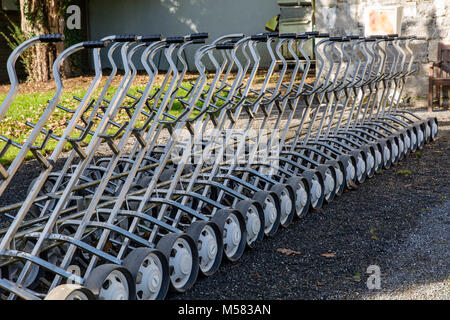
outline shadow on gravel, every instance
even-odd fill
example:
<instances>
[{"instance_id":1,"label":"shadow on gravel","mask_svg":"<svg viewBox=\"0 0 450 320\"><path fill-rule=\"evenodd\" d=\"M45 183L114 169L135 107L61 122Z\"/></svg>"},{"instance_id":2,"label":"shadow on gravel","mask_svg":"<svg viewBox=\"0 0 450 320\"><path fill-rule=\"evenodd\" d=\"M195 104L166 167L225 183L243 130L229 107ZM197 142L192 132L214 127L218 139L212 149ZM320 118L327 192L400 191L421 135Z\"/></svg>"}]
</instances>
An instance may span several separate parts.
<instances>
[{"instance_id":1,"label":"shadow on gravel","mask_svg":"<svg viewBox=\"0 0 450 320\"><path fill-rule=\"evenodd\" d=\"M379 265L381 273L381 292L403 291L414 285L439 282L449 277L449 218L448 201L450 197L450 121L442 121L440 127L439 138L417 153L410 155L399 164L365 182L356 190L346 193L318 211L312 212L302 221L297 220L287 229L279 230L273 238L265 239L255 248L247 251L237 263L224 262L217 275L207 278L201 277L191 290L183 294L170 294L168 299L357 299L368 298L374 291L367 288L366 283L369 275L366 271L369 265ZM276 250L282 248L300 251L300 255L286 255Z\"/></svg>"}]
</instances>

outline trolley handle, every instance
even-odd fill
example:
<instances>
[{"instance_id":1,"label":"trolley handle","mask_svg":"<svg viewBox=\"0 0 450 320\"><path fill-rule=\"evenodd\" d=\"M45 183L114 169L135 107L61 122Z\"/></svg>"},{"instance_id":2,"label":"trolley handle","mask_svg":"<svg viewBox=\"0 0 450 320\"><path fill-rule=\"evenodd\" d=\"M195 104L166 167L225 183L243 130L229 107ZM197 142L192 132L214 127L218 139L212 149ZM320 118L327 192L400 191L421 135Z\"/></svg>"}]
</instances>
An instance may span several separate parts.
<instances>
[{"instance_id":1,"label":"trolley handle","mask_svg":"<svg viewBox=\"0 0 450 320\"><path fill-rule=\"evenodd\" d=\"M109 43L109 41L86 41L82 43L83 48L87 48L85 49L92 48L102 48L106 47Z\"/></svg>"},{"instance_id":2,"label":"trolley handle","mask_svg":"<svg viewBox=\"0 0 450 320\"><path fill-rule=\"evenodd\" d=\"M340 42L344 39L342 37L336 36L332 36L334 37L329 37L329 40L332 41Z\"/></svg>"},{"instance_id":3,"label":"trolley handle","mask_svg":"<svg viewBox=\"0 0 450 320\"><path fill-rule=\"evenodd\" d=\"M51 43L60 42L65 40L65 36L62 34L45 34L39 36L39 41L45 43Z\"/></svg>"},{"instance_id":4,"label":"trolley handle","mask_svg":"<svg viewBox=\"0 0 450 320\"><path fill-rule=\"evenodd\" d=\"M164 37L160 34L150 34L152 35L147 35L141 36L140 42L154 42L161 41L163 38Z\"/></svg>"},{"instance_id":5,"label":"trolley handle","mask_svg":"<svg viewBox=\"0 0 450 320\"><path fill-rule=\"evenodd\" d=\"M235 47L235 43L229 42L225 42L227 43L222 43L216 44L215 48L219 50L234 49Z\"/></svg>"},{"instance_id":6,"label":"trolley handle","mask_svg":"<svg viewBox=\"0 0 450 320\"><path fill-rule=\"evenodd\" d=\"M206 39L202 38L204 39L196 39L192 40L192 43L195 44L204 44L206 43Z\"/></svg>"},{"instance_id":7,"label":"trolley handle","mask_svg":"<svg viewBox=\"0 0 450 320\"><path fill-rule=\"evenodd\" d=\"M279 32L265 32L267 33L262 33L265 35L269 38L272 38L279 37Z\"/></svg>"},{"instance_id":8,"label":"trolley handle","mask_svg":"<svg viewBox=\"0 0 450 320\"><path fill-rule=\"evenodd\" d=\"M319 38L328 38L329 36L329 34L327 33L320 33L314 37Z\"/></svg>"},{"instance_id":9,"label":"trolley handle","mask_svg":"<svg viewBox=\"0 0 450 320\"><path fill-rule=\"evenodd\" d=\"M130 42L138 40L136 35L117 35L114 37L114 41L119 42Z\"/></svg>"},{"instance_id":10,"label":"trolley handle","mask_svg":"<svg viewBox=\"0 0 450 320\"><path fill-rule=\"evenodd\" d=\"M310 36L306 33L300 33L302 34L297 34L296 39L308 39L309 37Z\"/></svg>"},{"instance_id":11,"label":"trolley handle","mask_svg":"<svg viewBox=\"0 0 450 320\"><path fill-rule=\"evenodd\" d=\"M186 42L186 38L184 37L167 37L166 40L166 42L170 44L175 43L184 43Z\"/></svg>"},{"instance_id":12,"label":"trolley handle","mask_svg":"<svg viewBox=\"0 0 450 320\"><path fill-rule=\"evenodd\" d=\"M305 32L306 35L311 36L317 36L321 33L318 31L308 31L310 32Z\"/></svg>"},{"instance_id":13,"label":"trolley handle","mask_svg":"<svg viewBox=\"0 0 450 320\"><path fill-rule=\"evenodd\" d=\"M264 42L268 40L268 35L266 34L255 34L257 35L253 35L249 38L251 38L251 40L256 41L264 41Z\"/></svg>"},{"instance_id":14,"label":"trolley handle","mask_svg":"<svg viewBox=\"0 0 450 320\"><path fill-rule=\"evenodd\" d=\"M188 39L188 40L205 39L209 38L209 33L205 32L200 32L202 33L195 33L191 34L187 37Z\"/></svg>"},{"instance_id":15,"label":"trolley handle","mask_svg":"<svg viewBox=\"0 0 450 320\"><path fill-rule=\"evenodd\" d=\"M281 33L283 34L279 34L279 38L290 39L294 39L298 36L297 35L296 33Z\"/></svg>"}]
</instances>

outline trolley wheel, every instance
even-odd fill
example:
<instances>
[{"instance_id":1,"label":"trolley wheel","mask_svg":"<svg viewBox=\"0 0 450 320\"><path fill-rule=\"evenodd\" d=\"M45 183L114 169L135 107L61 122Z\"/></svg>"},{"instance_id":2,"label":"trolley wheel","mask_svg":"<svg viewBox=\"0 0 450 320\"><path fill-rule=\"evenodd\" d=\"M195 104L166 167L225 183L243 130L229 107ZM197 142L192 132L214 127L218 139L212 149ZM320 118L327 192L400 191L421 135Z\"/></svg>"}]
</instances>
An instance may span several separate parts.
<instances>
[{"instance_id":1,"label":"trolley wheel","mask_svg":"<svg viewBox=\"0 0 450 320\"><path fill-rule=\"evenodd\" d=\"M136 289L134 280L132 275L128 269L122 266L114 264L104 264L94 268L84 283L85 287L91 290L94 295L100 300L135 300L136 296Z\"/></svg>"},{"instance_id":2,"label":"trolley wheel","mask_svg":"<svg viewBox=\"0 0 450 320\"><path fill-rule=\"evenodd\" d=\"M405 156L412 152L412 148L411 137L412 133L410 128L406 128L408 129L404 129L404 140Z\"/></svg>"},{"instance_id":3,"label":"trolley wheel","mask_svg":"<svg viewBox=\"0 0 450 320\"><path fill-rule=\"evenodd\" d=\"M365 152L366 156L366 178L371 178L374 176L376 163L375 162L375 151L376 145L372 144L367 144L369 145L362 146L361 149Z\"/></svg>"},{"instance_id":4,"label":"trolley wheel","mask_svg":"<svg viewBox=\"0 0 450 320\"><path fill-rule=\"evenodd\" d=\"M48 193L51 193L56 181L56 177L48 177L41 189L38 193L38 197L44 195ZM29 212L33 218L37 218L41 215L41 209L34 201L29 210ZM27 190L27 194L29 194L38 178L39 177L37 177L33 179L29 185ZM50 209L50 210L54 208L54 204L53 207L48 208ZM43 201L44 204L47 201Z\"/></svg>"},{"instance_id":5,"label":"trolley wheel","mask_svg":"<svg viewBox=\"0 0 450 320\"><path fill-rule=\"evenodd\" d=\"M200 271L207 276L213 275L219 268L223 254L223 242L220 230L217 224L211 221L195 221L186 229L186 233L192 237L197 244Z\"/></svg>"},{"instance_id":6,"label":"trolley wheel","mask_svg":"<svg viewBox=\"0 0 450 320\"><path fill-rule=\"evenodd\" d=\"M397 164L400 158L399 144L399 139L398 135L393 135L395 136L391 136L389 139L391 142L391 152L392 164Z\"/></svg>"},{"instance_id":7,"label":"trolley wheel","mask_svg":"<svg viewBox=\"0 0 450 320\"><path fill-rule=\"evenodd\" d=\"M334 198L336 194L337 184L336 172L334 166L332 165L320 165L315 169L318 171L322 174L322 176L324 179L324 199L327 203L331 202Z\"/></svg>"},{"instance_id":8,"label":"trolley wheel","mask_svg":"<svg viewBox=\"0 0 450 320\"><path fill-rule=\"evenodd\" d=\"M356 174L357 182L362 184L365 180L367 175L366 172L366 162L367 156L365 151L361 149L359 149L351 151L351 154L355 157L356 161Z\"/></svg>"},{"instance_id":9,"label":"trolley wheel","mask_svg":"<svg viewBox=\"0 0 450 320\"><path fill-rule=\"evenodd\" d=\"M411 143L411 152L415 152L418 148L418 140L417 136L418 134L417 130L418 130L416 126L414 125L413 125L409 128Z\"/></svg>"},{"instance_id":10,"label":"trolley wheel","mask_svg":"<svg viewBox=\"0 0 450 320\"><path fill-rule=\"evenodd\" d=\"M269 191L275 192L278 196L280 200L280 222L281 226L287 228L292 221L296 212L295 207L295 196L294 189L290 185L286 184L276 184L271 187Z\"/></svg>"},{"instance_id":11,"label":"trolley wheel","mask_svg":"<svg viewBox=\"0 0 450 320\"><path fill-rule=\"evenodd\" d=\"M356 183L356 159L351 155L341 155L337 158L343 163L344 170L344 174L345 184L346 188L350 190L354 188L354 186Z\"/></svg>"},{"instance_id":12,"label":"trolley wheel","mask_svg":"<svg viewBox=\"0 0 450 320\"><path fill-rule=\"evenodd\" d=\"M344 163L341 159L342 156L338 157L338 160L327 160L324 165L333 166L336 174L336 188L335 195L340 196L343 192L345 188L345 168Z\"/></svg>"},{"instance_id":13,"label":"trolley wheel","mask_svg":"<svg viewBox=\"0 0 450 320\"><path fill-rule=\"evenodd\" d=\"M158 182L165 182L173 179L174 175L176 171L176 169L172 168L168 168L170 169L163 170L163 171L160 176Z\"/></svg>"},{"instance_id":14,"label":"trolley wheel","mask_svg":"<svg viewBox=\"0 0 450 320\"><path fill-rule=\"evenodd\" d=\"M261 205L258 201L248 199L246 200L241 200L236 204L235 209L240 211L243 216L244 216L246 224L247 237L246 241L249 248L253 248L255 244L259 241L263 239L264 233L264 211Z\"/></svg>"},{"instance_id":15,"label":"trolley wheel","mask_svg":"<svg viewBox=\"0 0 450 320\"><path fill-rule=\"evenodd\" d=\"M423 147L425 142L424 130L425 131L423 123L417 123L415 124L417 135L417 146L420 151Z\"/></svg>"},{"instance_id":16,"label":"trolley wheel","mask_svg":"<svg viewBox=\"0 0 450 320\"><path fill-rule=\"evenodd\" d=\"M50 291L44 299L45 300L96 300L95 296L92 291L87 288L80 285L74 284L63 284L56 287Z\"/></svg>"},{"instance_id":17,"label":"trolley wheel","mask_svg":"<svg viewBox=\"0 0 450 320\"><path fill-rule=\"evenodd\" d=\"M407 135L405 130L400 130L397 134L398 139L399 157L399 161L405 157L406 155L406 149L405 145L406 135Z\"/></svg>"},{"instance_id":18,"label":"trolley wheel","mask_svg":"<svg viewBox=\"0 0 450 320\"><path fill-rule=\"evenodd\" d=\"M382 154L383 162L383 166L385 169L389 169L391 166L392 162L391 143L389 139L381 139L379 142L382 147Z\"/></svg>"},{"instance_id":19,"label":"trolley wheel","mask_svg":"<svg viewBox=\"0 0 450 320\"><path fill-rule=\"evenodd\" d=\"M40 280L44 277L45 273L45 269L36 264L32 264L29 271L27 276L21 285L24 287L33 290L39 286L41 282ZM17 260L17 261L10 263L3 268L3 272L2 277L7 279L12 282L16 282L26 262L22 260ZM33 249L35 244L35 240L33 240L24 238L17 241L15 245L18 251L26 252L31 253Z\"/></svg>"},{"instance_id":20,"label":"trolley wheel","mask_svg":"<svg viewBox=\"0 0 450 320\"><path fill-rule=\"evenodd\" d=\"M312 209L321 209L324 199L324 180L322 175L320 171L314 170L305 170L302 174L307 180L309 184L310 194L310 200L311 198L310 204Z\"/></svg>"},{"instance_id":21,"label":"trolley wheel","mask_svg":"<svg viewBox=\"0 0 450 320\"><path fill-rule=\"evenodd\" d=\"M293 188L295 195L295 210L297 217L301 218L305 216L309 209L310 203L310 193L308 181L304 178L300 176L294 176L286 180L286 184L289 184Z\"/></svg>"},{"instance_id":22,"label":"trolley wheel","mask_svg":"<svg viewBox=\"0 0 450 320\"><path fill-rule=\"evenodd\" d=\"M430 134L430 141L434 141L436 139L438 132L438 122L436 117L431 117L433 118L428 118L428 120L430 124L431 133Z\"/></svg>"},{"instance_id":23,"label":"trolley wheel","mask_svg":"<svg viewBox=\"0 0 450 320\"><path fill-rule=\"evenodd\" d=\"M136 289L136 300L160 300L164 299L168 291L169 285L169 265L167 259L161 251L154 249L144 247L140 247L129 253L123 262L123 266L127 268L131 273L133 277Z\"/></svg>"},{"instance_id":24,"label":"trolley wheel","mask_svg":"<svg viewBox=\"0 0 450 320\"><path fill-rule=\"evenodd\" d=\"M171 289L177 292L184 292L193 286L198 276L199 266L198 252L195 241L187 233L171 233L163 236L158 242L157 247L166 257L169 263L169 269L170 285Z\"/></svg>"},{"instance_id":25,"label":"trolley wheel","mask_svg":"<svg viewBox=\"0 0 450 320\"><path fill-rule=\"evenodd\" d=\"M267 236L273 236L276 232L280 224L280 210L281 212L280 204L280 200L278 196L274 192L262 191L258 191L253 195L252 199L258 201L263 208L264 216L264 234Z\"/></svg>"},{"instance_id":26,"label":"trolley wheel","mask_svg":"<svg viewBox=\"0 0 450 320\"><path fill-rule=\"evenodd\" d=\"M214 215L211 220L217 224L222 234L224 253L228 260L233 261L237 261L242 256L245 249L247 237L245 219L239 210L228 208L224 208L217 211Z\"/></svg>"}]
</instances>

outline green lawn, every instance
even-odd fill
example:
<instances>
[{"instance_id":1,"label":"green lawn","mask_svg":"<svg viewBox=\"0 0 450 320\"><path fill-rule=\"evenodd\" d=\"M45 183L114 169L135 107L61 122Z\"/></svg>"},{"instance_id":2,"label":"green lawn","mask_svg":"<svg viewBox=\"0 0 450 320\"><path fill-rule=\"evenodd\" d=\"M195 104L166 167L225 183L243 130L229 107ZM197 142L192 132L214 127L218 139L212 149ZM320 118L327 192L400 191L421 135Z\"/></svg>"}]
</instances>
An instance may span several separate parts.
<instances>
[{"instance_id":1,"label":"green lawn","mask_svg":"<svg viewBox=\"0 0 450 320\"><path fill-rule=\"evenodd\" d=\"M27 121L31 123L37 123L48 104L48 101L53 98L55 91L42 93L24 94L17 95L13 103L10 107L5 117L0 124L0 134L12 139L20 144L24 143L32 128L24 123ZM45 130L52 129L54 135L61 135L66 126L66 122L70 120L72 114L57 108L56 108L44 127ZM65 93L59 103L66 108L74 110L80 103L72 96L83 97L87 90L79 88ZM9 164L20 150L12 145L0 160L1 164ZM180 102L175 101L171 109L170 114L176 116L182 113L183 106ZM121 110L114 120L119 123L123 123L129 119L124 110ZM57 143L56 139L50 139L43 152L49 152L53 150ZM136 90L144 90L144 86L135 86L128 93L139 97L141 94ZM118 87L111 87L105 97L110 100ZM39 145L44 140L44 134L41 134L34 145ZM134 100L128 97L122 105L131 105ZM184 96L187 92L181 89L176 96ZM5 94L0 94L0 105L7 95ZM0 139L0 152L6 143ZM97 97L101 91L101 87L92 96ZM109 133L113 133L118 129L112 126ZM71 136L78 136L81 132L77 130ZM188 88L192 86L187 82L182 85ZM139 119L138 124L143 123L145 117ZM88 136L83 142L88 143L91 136ZM32 158L33 156L30 151L26 159ZM70 150L70 144L66 144L66 150ZM96 124L101 120L98 117ZM90 130L95 130L95 126ZM82 125L82 121L78 124Z\"/></svg>"}]
</instances>

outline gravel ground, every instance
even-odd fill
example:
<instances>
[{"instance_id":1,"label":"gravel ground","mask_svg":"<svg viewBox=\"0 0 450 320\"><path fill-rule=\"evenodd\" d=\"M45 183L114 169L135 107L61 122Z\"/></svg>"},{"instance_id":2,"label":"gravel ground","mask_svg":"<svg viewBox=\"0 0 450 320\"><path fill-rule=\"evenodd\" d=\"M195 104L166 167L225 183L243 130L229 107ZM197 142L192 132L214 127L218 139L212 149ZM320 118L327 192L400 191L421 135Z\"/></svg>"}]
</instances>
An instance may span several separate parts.
<instances>
[{"instance_id":1,"label":"gravel ground","mask_svg":"<svg viewBox=\"0 0 450 320\"><path fill-rule=\"evenodd\" d=\"M296 220L289 228L281 230L272 238L263 239L254 250L248 250L237 263L224 262L216 276L200 278L192 289L183 294L169 294L169 299L363 299L450 299L449 284L450 259L449 254L450 172L450 111L434 113L440 121L439 139L428 145L418 154L410 155L399 164L367 181L354 191L346 192L339 198L315 212L311 212L303 221ZM366 272L369 265L379 265L381 273L381 290L368 290L366 282L369 276ZM277 249L290 249L301 253L286 255ZM411 170L411 175L401 174L402 170Z\"/></svg>"}]
</instances>

